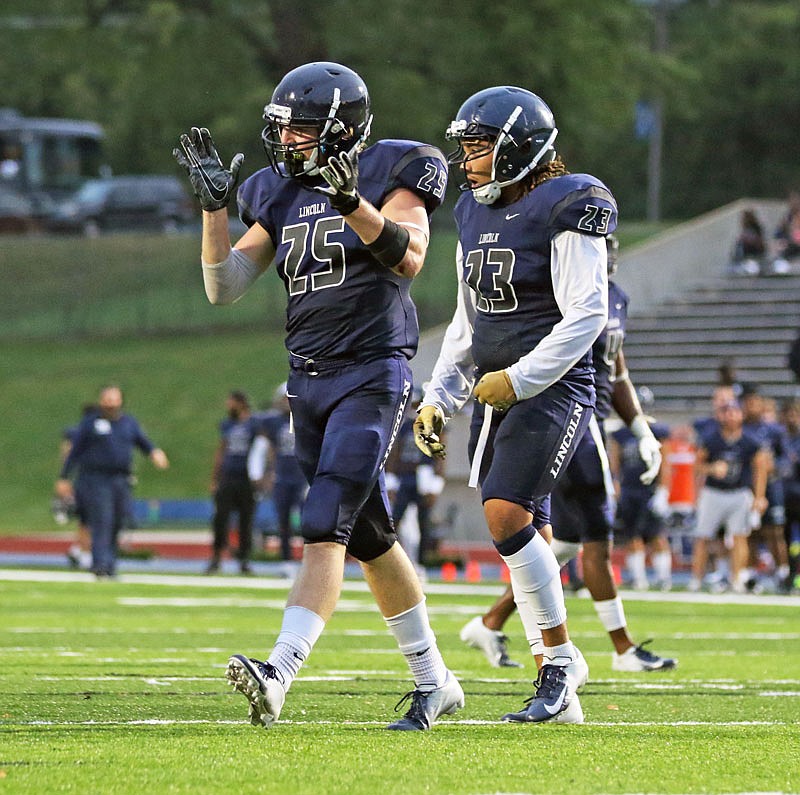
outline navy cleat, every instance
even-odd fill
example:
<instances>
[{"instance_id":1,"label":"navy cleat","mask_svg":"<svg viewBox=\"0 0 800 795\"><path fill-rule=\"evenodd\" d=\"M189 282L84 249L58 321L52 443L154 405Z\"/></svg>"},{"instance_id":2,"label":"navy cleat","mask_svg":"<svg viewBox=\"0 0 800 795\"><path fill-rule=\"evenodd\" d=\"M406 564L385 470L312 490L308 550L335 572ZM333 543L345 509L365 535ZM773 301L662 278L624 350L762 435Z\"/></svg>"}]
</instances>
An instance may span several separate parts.
<instances>
[{"instance_id":1,"label":"navy cleat","mask_svg":"<svg viewBox=\"0 0 800 795\"><path fill-rule=\"evenodd\" d=\"M577 701L577 697L569 686L567 667L545 664L540 671L537 679L534 683L536 689L533 696L525 701L526 706L518 712L505 714L501 720L508 722L543 722L547 721L583 723L582 709L573 707L569 714L565 714L573 701Z\"/></svg>"},{"instance_id":2,"label":"navy cleat","mask_svg":"<svg viewBox=\"0 0 800 795\"><path fill-rule=\"evenodd\" d=\"M465 702L463 690L453 674L448 671L446 682L441 687L425 691L416 689L405 694L394 708L396 712L410 699L412 704L403 717L387 726L388 730L411 731L421 731L430 729L437 719L444 714L454 714L458 709L463 708Z\"/></svg>"},{"instance_id":3,"label":"navy cleat","mask_svg":"<svg viewBox=\"0 0 800 795\"><path fill-rule=\"evenodd\" d=\"M235 690L243 694L249 700L249 718L252 725L268 729L278 718L285 700L285 691L283 685L283 678L278 670L269 663L237 654L230 657L226 671L226 678Z\"/></svg>"},{"instance_id":4,"label":"navy cleat","mask_svg":"<svg viewBox=\"0 0 800 795\"><path fill-rule=\"evenodd\" d=\"M638 672L674 669L677 665L677 660L670 658L661 657L644 648L652 640L647 640L641 644L630 648L621 654L613 653L612 662L612 670L620 672Z\"/></svg>"}]
</instances>

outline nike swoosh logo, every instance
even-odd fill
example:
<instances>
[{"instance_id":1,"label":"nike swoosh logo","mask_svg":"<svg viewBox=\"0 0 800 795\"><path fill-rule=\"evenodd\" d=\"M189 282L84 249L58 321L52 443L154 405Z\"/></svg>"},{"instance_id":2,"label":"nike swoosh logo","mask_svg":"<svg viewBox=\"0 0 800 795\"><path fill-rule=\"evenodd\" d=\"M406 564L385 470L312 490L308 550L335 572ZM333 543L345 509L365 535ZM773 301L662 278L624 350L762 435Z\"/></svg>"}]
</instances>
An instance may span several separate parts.
<instances>
[{"instance_id":1,"label":"nike swoosh logo","mask_svg":"<svg viewBox=\"0 0 800 795\"><path fill-rule=\"evenodd\" d=\"M520 215L518 214L520 213L516 213L512 214L506 214L505 218L506 220L510 220Z\"/></svg>"},{"instance_id":2,"label":"nike swoosh logo","mask_svg":"<svg viewBox=\"0 0 800 795\"><path fill-rule=\"evenodd\" d=\"M543 705L545 710L551 715L555 715L562 711L563 704L567 691L565 687L552 707L544 703Z\"/></svg>"},{"instance_id":3,"label":"nike swoosh logo","mask_svg":"<svg viewBox=\"0 0 800 795\"><path fill-rule=\"evenodd\" d=\"M299 395L288 394L287 392L286 397L289 398L297 398L298 396Z\"/></svg>"},{"instance_id":4,"label":"nike swoosh logo","mask_svg":"<svg viewBox=\"0 0 800 795\"><path fill-rule=\"evenodd\" d=\"M228 193L228 187L219 188L213 181L201 165L200 170L203 180L206 185L209 192L213 199L220 201L226 197Z\"/></svg>"}]
</instances>

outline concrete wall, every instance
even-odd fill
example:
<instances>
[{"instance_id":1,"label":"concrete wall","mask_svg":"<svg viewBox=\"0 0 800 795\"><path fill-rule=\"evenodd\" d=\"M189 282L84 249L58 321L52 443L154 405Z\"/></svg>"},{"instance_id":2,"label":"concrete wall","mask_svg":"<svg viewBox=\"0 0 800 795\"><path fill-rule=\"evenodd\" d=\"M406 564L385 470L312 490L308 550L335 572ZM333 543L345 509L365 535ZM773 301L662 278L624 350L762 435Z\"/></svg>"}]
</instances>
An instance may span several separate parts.
<instances>
[{"instance_id":1,"label":"concrete wall","mask_svg":"<svg viewBox=\"0 0 800 795\"><path fill-rule=\"evenodd\" d=\"M630 297L631 314L640 315L657 306L665 299L681 293L709 276L718 275L728 264L734 243L738 235L740 215L744 209L754 209L764 225L766 235L771 238L775 228L786 207L785 201L742 199L673 227L642 244L620 251L620 263L616 279Z\"/></svg>"}]
</instances>

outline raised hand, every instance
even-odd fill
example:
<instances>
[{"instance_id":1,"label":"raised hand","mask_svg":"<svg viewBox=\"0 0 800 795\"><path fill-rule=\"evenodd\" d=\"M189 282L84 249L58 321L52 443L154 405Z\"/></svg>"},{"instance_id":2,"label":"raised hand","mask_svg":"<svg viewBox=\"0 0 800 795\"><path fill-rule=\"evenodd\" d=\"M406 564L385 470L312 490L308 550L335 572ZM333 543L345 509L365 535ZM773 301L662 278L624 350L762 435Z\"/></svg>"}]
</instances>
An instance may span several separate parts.
<instances>
[{"instance_id":1,"label":"raised hand","mask_svg":"<svg viewBox=\"0 0 800 795\"><path fill-rule=\"evenodd\" d=\"M194 192L198 198L203 210L212 211L225 208L228 204L237 184L239 171L245 156L241 152L234 156L228 169L224 168L208 128L192 127L189 134L182 134L180 140L181 148L175 148L172 153L178 163L186 170Z\"/></svg>"}]
</instances>

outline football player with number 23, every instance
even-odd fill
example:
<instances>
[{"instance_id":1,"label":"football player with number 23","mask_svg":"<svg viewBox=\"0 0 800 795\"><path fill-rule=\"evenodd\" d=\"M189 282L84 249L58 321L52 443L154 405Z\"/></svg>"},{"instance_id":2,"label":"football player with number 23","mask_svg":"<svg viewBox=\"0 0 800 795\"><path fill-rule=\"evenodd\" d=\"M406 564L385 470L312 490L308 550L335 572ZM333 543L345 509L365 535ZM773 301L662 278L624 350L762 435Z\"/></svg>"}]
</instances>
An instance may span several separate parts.
<instances>
[{"instance_id":1,"label":"football player with number 23","mask_svg":"<svg viewBox=\"0 0 800 795\"><path fill-rule=\"evenodd\" d=\"M459 284L456 309L416 419L416 441L428 455L444 455L438 436L445 421L475 395L469 450L472 466L471 485L480 485L485 517L494 545L509 568L515 599L528 638L542 636L543 662L532 696L520 711L505 714L504 721L581 723L584 716L576 693L589 676L586 662L570 640L559 568L551 548L533 524L537 506L548 496L567 466L593 412L595 396L590 348L608 320L606 236L616 228L617 206L607 186L588 174L569 174L554 148L557 131L551 110L541 98L527 90L509 85L482 90L465 101L446 133L460 147L450 160L462 169L464 180L455 212L458 234L457 265Z\"/></svg>"}]
</instances>

